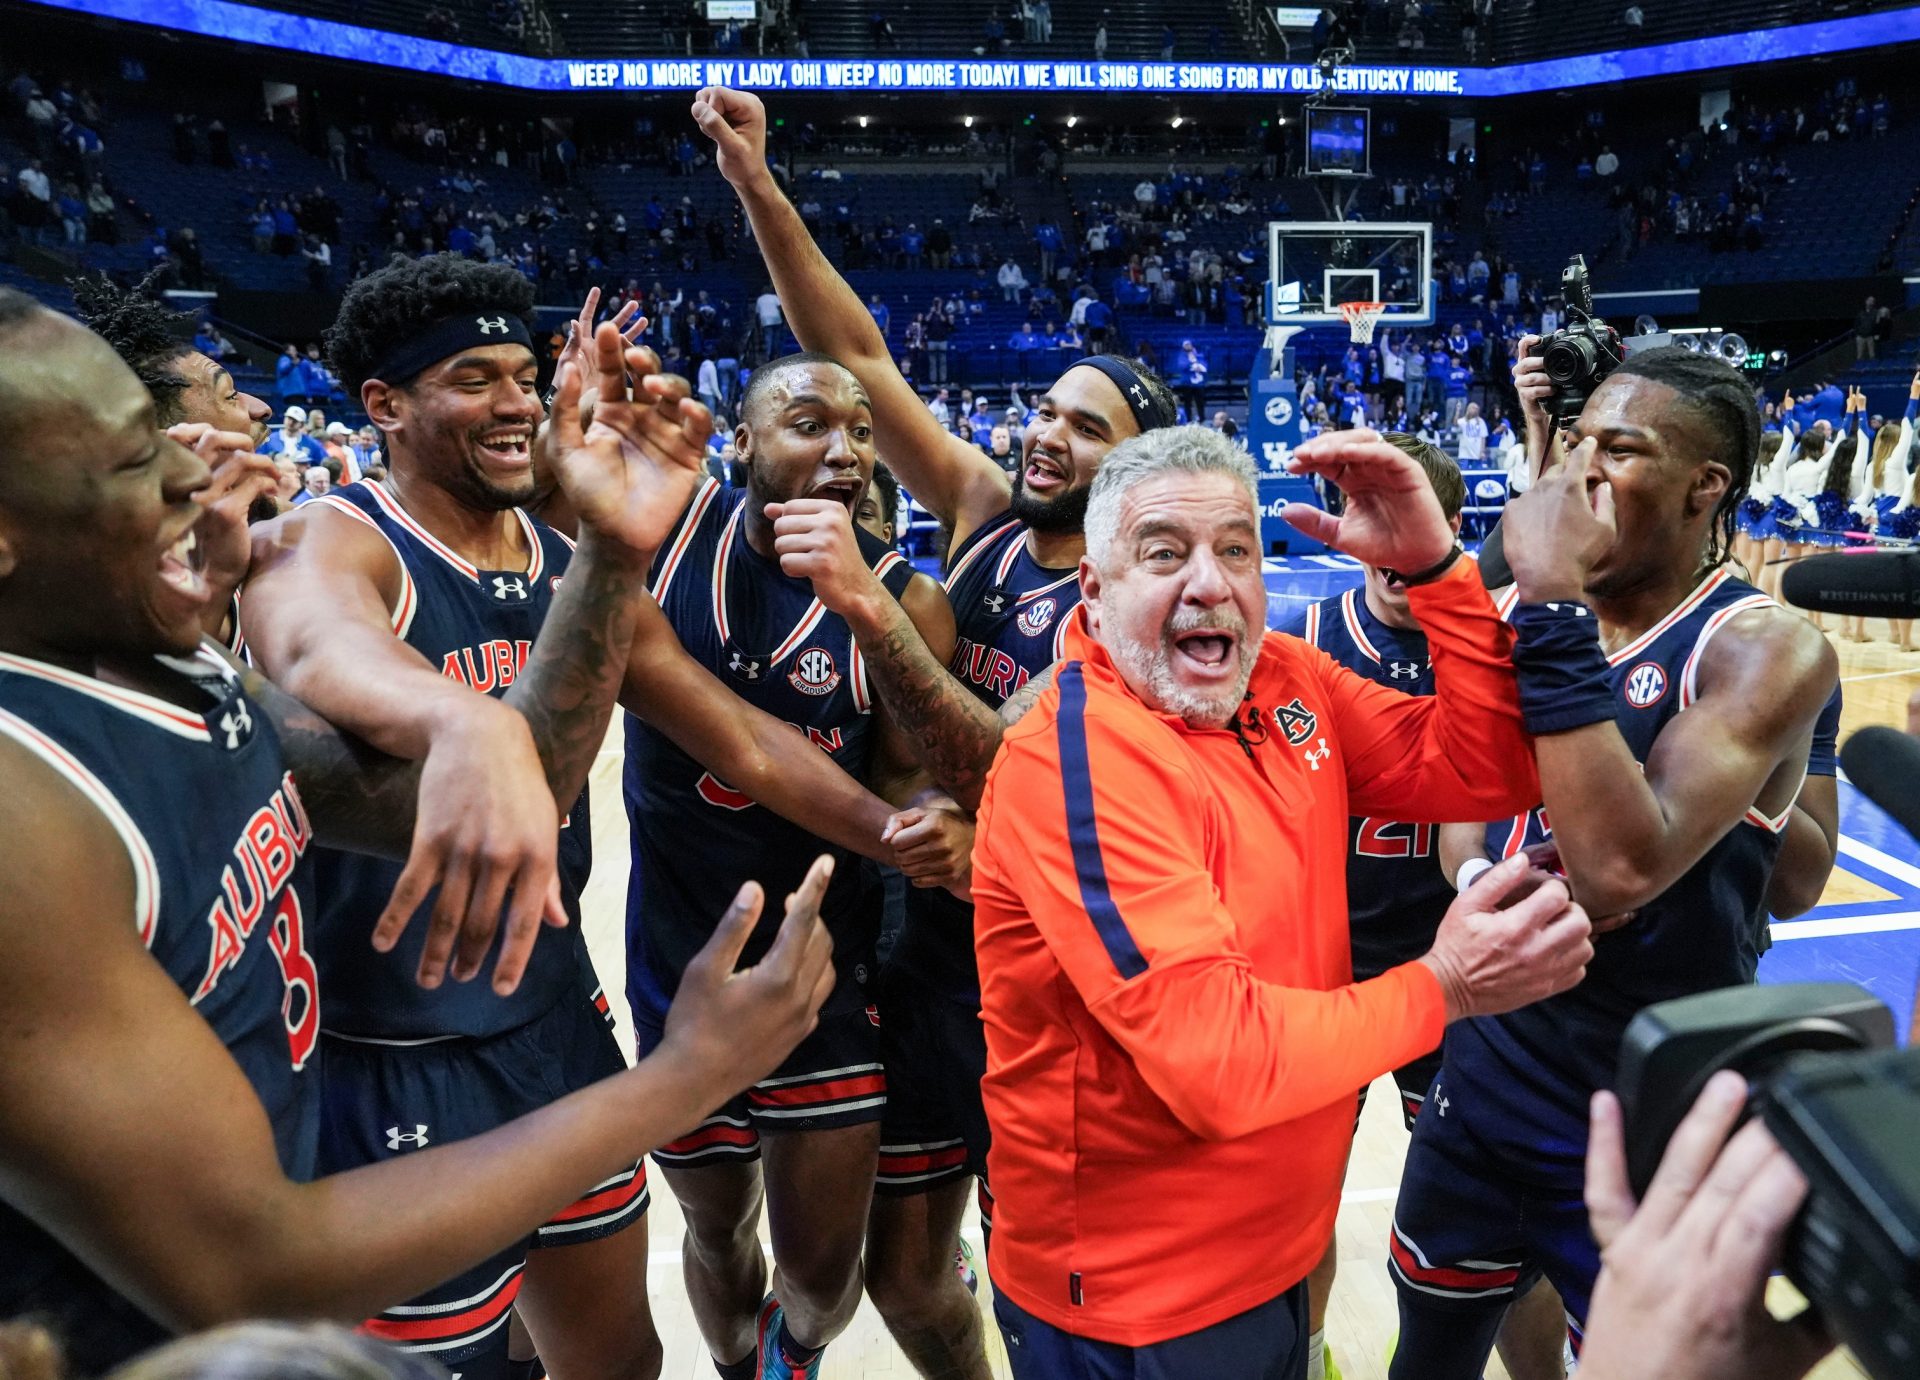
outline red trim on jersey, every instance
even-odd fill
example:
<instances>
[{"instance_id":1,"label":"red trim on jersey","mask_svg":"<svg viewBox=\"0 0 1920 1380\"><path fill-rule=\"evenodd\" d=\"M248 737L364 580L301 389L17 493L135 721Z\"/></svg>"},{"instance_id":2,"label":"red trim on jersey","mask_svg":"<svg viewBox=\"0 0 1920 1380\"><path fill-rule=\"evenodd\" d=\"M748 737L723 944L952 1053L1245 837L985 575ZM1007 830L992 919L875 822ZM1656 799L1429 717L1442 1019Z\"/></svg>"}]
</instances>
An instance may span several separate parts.
<instances>
[{"instance_id":1,"label":"red trim on jersey","mask_svg":"<svg viewBox=\"0 0 1920 1380\"><path fill-rule=\"evenodd\" d=\"M727 613L728 557L735 537L741 524L745 506L744 502L734 510L716 546L711 586L715 626L723 645L730 641L729 621ZM826 615L825 605L816 597L795 627L768 656L767 674L806 640Z\"/></svg>"},{"instance_id":2,"label":"red trim on jersey","mask_svg":"<svg viewBox=\"0 0 1920 1380\"><path fill-rule=\"evenodd\" d=\"M405 528L445 562L476 583L478 579L477 568L446 546L402 508L397 501L378 482L364 481L364 486L387 516Z\"/></svg>"},{"instance_id":3,"label":"red trim on jersey","mask_svg":"<svg viewBox=\"0 0 1920 1380\"><path fill-rule=\"evenodd\" d=\"M95 678L47 663L12 654L0 653L0 669L63 686L185 737L210 742L210 735L203 718L157 697L111 685Z\"/></svg>"},{"instance_id":4,"label":"red trim on jersey","mask_svg":"<svg viewBox=\"0 0 1920 1380\"><path fill-rule=\"evenodd\" d=\"M1631 643L1608 656L1609 665L1616 665L1641 651L1678 621L1689 613L1731 576L1731 572L1724 566L1717 569L1707 577L1677 606Z\"/></svg>"},{"instance_id":5,"label":"red trim on jersey","mask_svg":"<svg viewBox=\"0 0 1920 1380\"><path fill-rule=\"evenodd\" d=\"M1317 603L1309 605L1303 630L1303 640L1318 648L1321 625L1321 606Z\"/></svg>"},{"instance_id":6,"label":"red trim on jersey","mask_svg":"<svg viewBox=\"0 0 1920 1380\"><path fill-rule=\"evenodd\" d=\"M1696 697L1696 683L1698 663L1709 641L1724 624L1738 614L1756 608L1777 606L1772 598L1764 594L1757 593L1741 598L1714 613L1702 627L1681 672L1679 706L1683 709L1691 705Z\"/></svg>"},{"instance_id":7,"label":"red trim on jersey","mask_svg":"<svg viewBox=\"0 0 1920 1380\"><path fill-rule=\"evenodd\" d=\"M393 552L401 577L401 590L395 607L390 612L390 623L395 634L404 639L408 631L418 603L417 588L404 559L397 547L375 521L361 509L344 499L336 492L321 496L316 500L369 526L385 541Z\"/></svg>"},{"instance_id":8,"label":"red trim on jersey","mask_svg":"<svg viewBox=\"0 0 1920 1380\"><path fill-rule=\"evenodd\" d=\"M660 565L653 591L656 602L663 602L672 579L679 567L705 512L721 488L719 482L708 476L692 499L679 532Z\"/></svg>"},{"instance_id":9,"label":"red trim on jersey","mask_svg":"<svg viewBox=\"0 0 1920 1380\"><path fill-rule=\"evenodd\" d=\"M1355 589L1348 589L1341 597L1341 610L1349 635L1361 653L1377 665L1382 659L1377 649L1373 646L1363 630L1357 607L1357 596L1359 592Z\"/></svg>"},{"instance_id":10,"label":"red trim on jersey","mask_svg":"<svg viewBox=\"0 0 1920 1380\"><path fill-rule=\"evenodd\" d=\"M986 550L992 546L1006 528L1020 526L1018 520L1008 511L999 523L972 537L973 543L956 564L950 566L944 586L951 591L953 583Z\"/></svg>"}]
</instances>

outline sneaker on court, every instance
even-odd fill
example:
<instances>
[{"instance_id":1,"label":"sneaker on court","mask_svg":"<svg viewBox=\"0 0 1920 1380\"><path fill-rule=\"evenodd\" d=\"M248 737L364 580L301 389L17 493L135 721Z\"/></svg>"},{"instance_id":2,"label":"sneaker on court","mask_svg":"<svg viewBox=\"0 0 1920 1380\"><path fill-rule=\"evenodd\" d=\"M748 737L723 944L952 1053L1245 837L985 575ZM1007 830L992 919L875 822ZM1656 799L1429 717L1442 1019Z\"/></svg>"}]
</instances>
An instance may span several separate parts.
<instances>
[{"instance_id":1,"label":"sneaker on court","mask_svg":"<svg viewBox=\"0 0 1920 1380\"><path fill-rule=\"evenodd\" d=\"M1323 1363L1323 1380L1342 1380L1341 1373L1335 1361L1334 1355L1330 1344L1324 1344L1322 1353Z\"/></svg>"},{"instance_id":2,"label":"sneaker on court","mask_svg":"<svg viewBox=\"0 0 1920 1380\"><path fill-rule=\"evenodd\" d=\"M955 1255L955 1268L960 1279L971 1294L977 1296L979 1279L973 1264L973 1252L965 1239L961 1238L957 1244Z\"/></svg>"},{"instance_id":3,"label":"sneaker on court","mask_svg":"<svg viewBox=\"0 0 1920 1380\"><path fill-rule=\"evenodd\" d=\"M819 1380L824 1356L824 1350L807 1366L796 1369L786 1359L777 1341L783 1319L783 1312L775 1296L769 1293L763 1301L757 1322L756 1350L759 1363L758 1380Z\"/></svg>"}]
</instances>

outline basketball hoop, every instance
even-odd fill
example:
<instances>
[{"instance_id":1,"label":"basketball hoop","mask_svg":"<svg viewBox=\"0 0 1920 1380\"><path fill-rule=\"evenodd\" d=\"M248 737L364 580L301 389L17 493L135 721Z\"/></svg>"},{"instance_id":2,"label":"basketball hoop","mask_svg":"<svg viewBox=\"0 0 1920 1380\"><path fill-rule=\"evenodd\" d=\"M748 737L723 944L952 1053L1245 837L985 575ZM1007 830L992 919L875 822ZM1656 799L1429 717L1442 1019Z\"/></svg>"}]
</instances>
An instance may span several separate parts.
<instances>
[{"instance_id":1,"label":"basketball hoop","mask_svg":"<svg viewBox=\"0 0 1920 1380\"><path fill-rule=\"evenodd\" d=\"M1363 345L1371 343L1377 322L1386 310L1386 304L1380 302L1358 301L1339 304L1337 308L1350 327L1350 338L1353 343Z\"/></svg>"}]
</instances>

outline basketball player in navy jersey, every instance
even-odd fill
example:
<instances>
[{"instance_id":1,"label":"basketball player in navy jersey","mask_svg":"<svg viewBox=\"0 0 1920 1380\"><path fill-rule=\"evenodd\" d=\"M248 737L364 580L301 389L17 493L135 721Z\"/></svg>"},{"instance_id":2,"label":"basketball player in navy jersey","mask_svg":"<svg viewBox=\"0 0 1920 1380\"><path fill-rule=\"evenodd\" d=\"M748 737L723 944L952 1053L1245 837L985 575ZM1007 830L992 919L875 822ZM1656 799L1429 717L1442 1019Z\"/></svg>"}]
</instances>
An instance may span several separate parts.
<instances>
[{"instance_id":1,"label":"basketball player in navy jersey","mask_svg":"<svg viewBox=\"0 0 1920 1380\"><path fill-rule=\"evenodd\" d=\"M709 86L693 103L693 116L715 145L717 165L741 199L797 339L849 367L871 397L881 455L913 497L951 531L946 580L958 634L952 658L941 658L870 582L826 581L858 637L879 697L907 727L919 761L962 806L975 806L1003 728L995 709L1057 659L1057 639L1079 597L1078 574L1088 490L1101 459L1120 440L1174 421L1178 406L1164 383L1137 362L1100 354L1068 367L1042 396L1023 436L1021 468L1012 476L982 451L943 430L902 375L861 300L829 263L767 170L765 107L752 94ZM970 906L939 890L915 888L880 993L890 1096L867 1257L867 1287L895 1339L923 1375L987 1377L979 1310L954 1271L953 1248L971 1179L984 1173L987 1129L978 1087L985 1065ZM823 561L840 546L832 526L802 510L780 519L783 538L815 547L806 559Z\"/></svg>"},{"instance_id":2,"label":"basketball player in navy jersey","mask_svg":"<svg viewBox=\"0 0 1920 1380\"><path fill-rule=\"evenodd\" d=\"M735 445L748 474L745 489L729 493L711 480L698 492L651 574L652 593L687 650L743 699L791 723L831 761L906 810L893 829L909 878L919 870L911 858L930 849L964 870L972 828L946 796L929 791L885 703L875 701L862 649L820 583L788 568L784 527L795 512L833 531L851 561L939 652L952 648L952 617L940 587L851 520L869 485L875 459L871 405L854 376L828 358L803 352L757 368L741 401ZM685 1273L697 1320L722 1376L817 1376L820 1351L850 1321L860 1294L862 1247L886 1091L870 987L880 921L880 894L847 865L823 904L842 976L815 1032L769 1080L715 1113L696 1133L656 1154L688 1218ZM705 902L715 877L739 867L771 888L785 885L826 840L755 808L723 776L702 770L666 732L637 718L629 724L626 794L633 827L634 871L628 895L630 990L639 1049L651 1047L685 960L705 937ZM754 1229L764 1193L772 1232L775 1270L771 1295Z\"/></svg>"},{"instance_id":3,"label":"basketball player in navy jersey","mask_svg":"<svg viewBox=\"0 0 1920 1380\"><path fill-rule=\"evenodd\" d=\"M334 362L383 435L391 482L352 484L257 531L254 568L242 596L243 628L258 662L328 718L401 756L485 711L514 680L571 556L566 541L516 506L533 493L532 438L544 411L535 393L531 285L512 269L441 255L394 262L351 287L328 339ZM544 779L520 785L520 744L507 740L469 758L477 802L507 791L528 800L527 818L559 842L561 901L576 924L512 954L518 963L487 988L441 984L454 930L465 918L454 973L470 977L486 953L464 937L500 909L505 876L431 896L364 860L323 856L317 885L326 931L318 958L329 992L323 1168L344 1168L407 1156L427 1145L479 1134L623 1067L578 925L578 897L590 863L587 800L572 800L563 821L531 806L535 791L554 798ZM369 1324L376 1333L482 1376L507 1372L507 1308L513 1306L555 1376L652 1376L661 1360L646 1294L645 1167L633 1161L538 1232ZM682 653L650 601L641 598L621 696L743 790L782 800L790 812L825 811L839 834L875 851L889 812L777 720L752 715ZM387 952L371 953L356 936L376 915L405 916L416 903L432 915ZM704 408L684 401L679 446L701 448L712 423ZM619 374L619 329L606 322L594 341L602 377ZM658 367L648 351L627 349L624 362L642 375ZM677 398L686 386L656 376L648 387Z\"/></svg>"},{"instance_id":4,"label":"basketball player in navy jersey","mask_svg":"<svg viewBox=\"0 0 1920 1380\"><path fill-rule=\"evenodd\" d=\"M0 1317L31 1313L63 1330L77 1370L102 1371L173 1331L255 1316L360 1318L502 1248L649 1146L689 1126L712 1100L760 1075L807 1030L830 977L827 937L813 916L827 871L816 872L768 962L742 977L730 976L760 904L751 887L684 985L668 1046L640 1068L486 1137L313 1184L321 983L315 969L310 851L318 842L402 856L435 852L461 813L487 814L437 762L397 762L347 737L255 673L239 671L201 639L207 588L195 565L207 464L158 429L152 396L101 340L17 293L0 290L0 777L0 824L11 844L0 860L0 1280ZM636 602L621 563L583 554L511 696L568 788L584 779L606 724L623 650ZM659 442L680 428L621 403L589 444L571 429L562 468L581 508L646 551L645 514L621 514L618 501L691 481L698 459ZM481 868L452 859L436 875Z\"/></svg>"},{"instance_id":5,"label":"basketball player in navy jersey","mask_svg":"<svg viewBox=\"0 0 1920 1380\"><path fill-rule=\"evenodd\" d=\"M1735 510L1751 474L1761 426L1749 389L1726 364L1671 348L1633 355L1590 398L1571 432L1572 452L1506 510L1506 555L1517 581L1508 604L1523 702L1541 770L1543 808L1487 830L1497 856L1550 839L1581 903L1612 921L1579 988L1505 1016L1464 1022L1448 1033L1441 1070L1414 1130L1389 1248L1403 1326L1391 1373L1398 1380L1479 1377L1504 1307L1543 1273L1558 1290L1577 1331L1599 1266L1581 1197L1590 1095L1611 1085L1624 1026L1647 1003L1754 980L1770 874L1805 774L1816 724L1836 685L1835 655L1812 625L1734 577L1725 564Z\"/></svg>"}]
</instances>

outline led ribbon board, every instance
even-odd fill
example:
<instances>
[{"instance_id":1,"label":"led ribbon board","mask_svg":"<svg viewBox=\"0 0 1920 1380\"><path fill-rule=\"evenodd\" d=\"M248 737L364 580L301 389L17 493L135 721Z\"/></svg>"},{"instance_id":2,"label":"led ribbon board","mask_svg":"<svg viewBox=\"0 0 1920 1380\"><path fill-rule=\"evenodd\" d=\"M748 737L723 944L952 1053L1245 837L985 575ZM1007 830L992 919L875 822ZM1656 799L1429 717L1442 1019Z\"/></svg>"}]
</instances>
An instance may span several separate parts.
<instances>
[{"instance_id":1,"label":"led ribbon board","mask_svg":"<svg viewBox=\"0 0 1920 1380\"><path fill-rule=\"evenodd\" d=\"M1267 96L1320 93L1413 97L1491 97L1548 91L1910 43L1920 34L1920 6L1738 34L1492 68L1347 65L1325 78L1313 65L1203 62L1112 62L925 59L734 59L536 58L268 10L224 0L31 0L51 8L298 53L536 91L692 91L706 85L727 85L765 91L948 91L974 93L1082 92L1087 94L1196 93Z\"/></svg>"}]
</instances>

